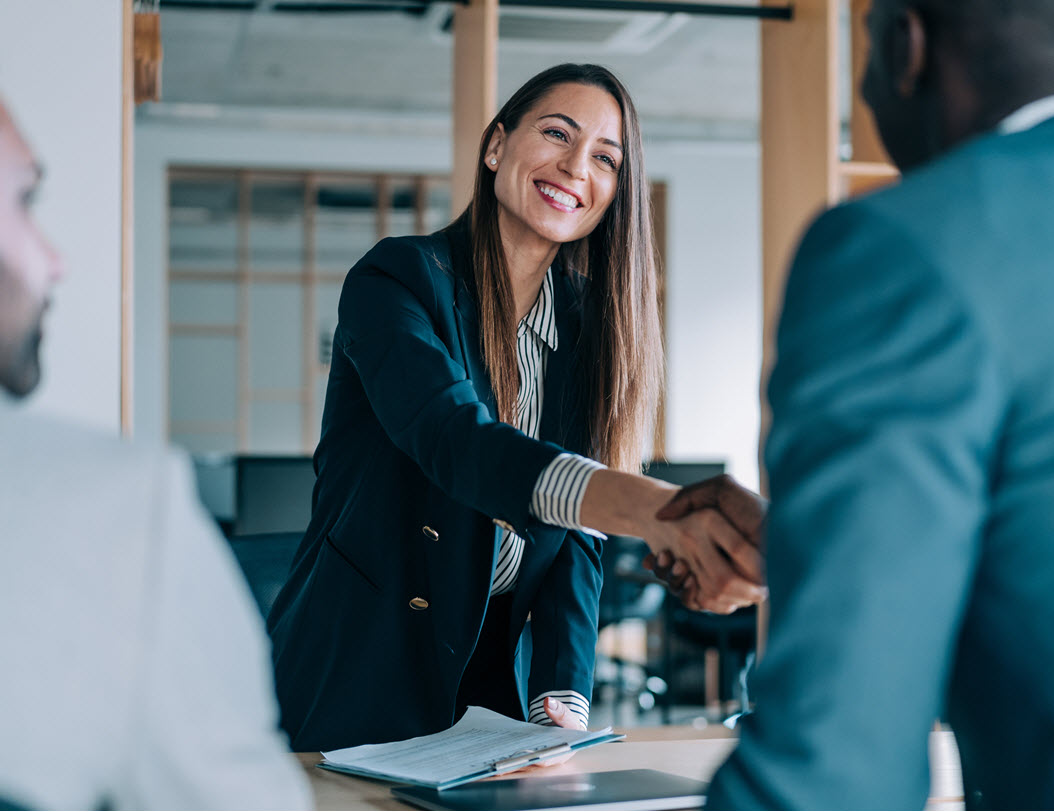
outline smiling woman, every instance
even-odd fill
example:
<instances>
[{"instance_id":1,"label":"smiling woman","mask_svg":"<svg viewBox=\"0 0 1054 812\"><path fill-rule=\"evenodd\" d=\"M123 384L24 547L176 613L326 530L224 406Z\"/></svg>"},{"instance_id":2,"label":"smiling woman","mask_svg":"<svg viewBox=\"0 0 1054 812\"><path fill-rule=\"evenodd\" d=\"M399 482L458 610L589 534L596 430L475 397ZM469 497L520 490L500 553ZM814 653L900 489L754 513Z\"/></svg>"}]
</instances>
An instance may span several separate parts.
<instances>
[{"instance_id":1,"label":"smiling woman","mask_svg":"<svg viewBox=\"0 0 1054 812\"><path fill-rule=\"evenodd\" d=\"M657 311L653 234L638 116L628 93L619 80L604 68L588 65L559 65L532 78L509 100L483 134L480 147L489 160L480 162L488 171L478 172L473 205L461 219L472 231L476 290L494 292L480 300L482 347L501 418L509 421L514 409L519 377L508 319L523 316L523 301L539 283L527 284L523 279L544 271L559 252L562 265L589 280L590 295L583 302L592 312L594 329L582 336L590 346L583 353L591 358L583 403L588 411L593 457L623 470L637 469L654 415L663 369ZM526 296L514 295L519 281Z\"/></svg>"},{"instance_id":2,"label":"smiling woman","mask_svg":"<svg viewBox=\"0 0 1054 812\"><path fill-rule=\"evenodd\" d=\"M535 76L508 101L481 137L473 203L451 226L431 236L383 240L352 268L344 282L318 451L313 517L269 620L283 720L295 750L320 750L407 738L448 728L472 704L534 722L584 728L588 722L601 576L599 531L645 537L656 551L670 550L691 565L700 585L713 575L712 608L723 610L760 598L757 552L727 524L654 518L676 489L638 474L662 373L651 224L637 114L622 84L606 68L563 64ZM694 565L709 550L710 573Z\"/></svg>"}]
</instances>

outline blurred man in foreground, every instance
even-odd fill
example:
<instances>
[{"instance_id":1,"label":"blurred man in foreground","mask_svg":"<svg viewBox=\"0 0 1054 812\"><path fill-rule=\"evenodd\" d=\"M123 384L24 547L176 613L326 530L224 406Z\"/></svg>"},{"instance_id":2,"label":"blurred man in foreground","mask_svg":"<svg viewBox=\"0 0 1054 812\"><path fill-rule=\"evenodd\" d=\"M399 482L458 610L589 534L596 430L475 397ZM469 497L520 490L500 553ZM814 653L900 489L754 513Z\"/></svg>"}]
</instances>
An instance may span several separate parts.
<instances>
[{"instance_id":1,"label":"blurred man in foreground","mask_svg":"<svg viewBox=\"0 0 1054 812\"><path fill-rule=\"evenodd\" d=\"M277 713L262 622L232 558L194 500L186 462L159 449L146 449L22 413L12 399L31 393L40 378L39 349L50 290L62 275L61 262L33 222L31 205L42 171L0 100L0 652L0 808L304 808L311 802L303 775L277 727Z\"/></svg>"}]
</instances>

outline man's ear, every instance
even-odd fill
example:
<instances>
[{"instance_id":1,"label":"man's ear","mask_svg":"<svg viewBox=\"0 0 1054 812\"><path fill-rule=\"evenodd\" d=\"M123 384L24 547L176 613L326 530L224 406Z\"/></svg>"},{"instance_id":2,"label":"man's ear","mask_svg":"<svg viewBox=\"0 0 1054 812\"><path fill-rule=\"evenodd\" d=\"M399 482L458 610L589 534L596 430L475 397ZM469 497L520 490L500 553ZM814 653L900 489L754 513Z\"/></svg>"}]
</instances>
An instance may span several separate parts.
<instances>
[{"instance_id":1,"label":"man's ear","mask_svg":"<svg viewBox=\"0 0 1054 812\"><path fill-rule=\"evenodd\" d=\"M484 160L486 167L495 172L499 163L500 165L505 139L505 130L503 124L498 123L495 128L492 134L485 155Z\"/></svg>"},{"instance_id":2,"label":"man's ear","mask_svg":"<svg viewBox=\"0 0 1054 812\"><path fill-rule=\"evenodd\" d=\"M896 89L900 96L906 99L914 96L920 80L926 70L929 57L928 39L925 24L915 8L906 8L900 14L896 23L893 47L893 69L896 80Z\"/></svg>"}]
</instances>

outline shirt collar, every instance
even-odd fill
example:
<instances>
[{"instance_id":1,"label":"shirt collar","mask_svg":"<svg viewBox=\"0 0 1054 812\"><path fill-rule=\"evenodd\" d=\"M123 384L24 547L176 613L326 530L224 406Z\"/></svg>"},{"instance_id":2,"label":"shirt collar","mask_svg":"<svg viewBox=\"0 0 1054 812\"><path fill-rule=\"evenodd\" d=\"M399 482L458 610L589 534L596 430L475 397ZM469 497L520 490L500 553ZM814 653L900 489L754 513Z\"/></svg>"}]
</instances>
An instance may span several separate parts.
<instances>
[{"instance_id":1,"label":"shirt collar","mask_svg":"<svg viewBox=\"0 0 1054 812\"><path fill-rule=\"evenodd\" d=\"M1054 96L1049 96L1030 103L1021 108L1007 117L998 125L999 134L1011 134L1021 132L1032 128L1051 118L1054 118Z\"/></svg>"},{"instance_id":2,"label":"shirt collar","mask_svg":"<svg viewBox=\"0 0 1054 812\"><path fill-rule=\"evenodd\" d=\"M547 271L537 299L531 310L521 321L517 333L521 333L525 328L529 328L539 338L546 343L552 352L557 350L558 340L554 303L552 272L551 266Z\"/></svg>"}]
</instances>

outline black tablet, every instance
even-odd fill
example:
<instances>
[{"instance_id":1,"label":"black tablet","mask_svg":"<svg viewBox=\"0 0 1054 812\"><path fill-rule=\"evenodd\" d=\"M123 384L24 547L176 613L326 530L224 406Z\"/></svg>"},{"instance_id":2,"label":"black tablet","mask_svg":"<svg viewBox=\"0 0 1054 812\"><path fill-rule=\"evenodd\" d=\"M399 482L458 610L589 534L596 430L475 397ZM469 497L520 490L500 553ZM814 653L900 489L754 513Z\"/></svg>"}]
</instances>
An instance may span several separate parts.
<instances>
[{"instance_id":1,"label":"black tablet","mask_svg":"<svg viewBox=\"0 0 1054 812\"><path fill-rule=\"evenodd\" d=\"M707 783L653 770L642 769L590 773L574 775L536 775L509 779L480 781L443 790L411 786L398 786L391 789L394 797L421 808L431 810L598 810L633 809L638 810L699 808L704 804Z\"/></svg>"}]
</instances>

